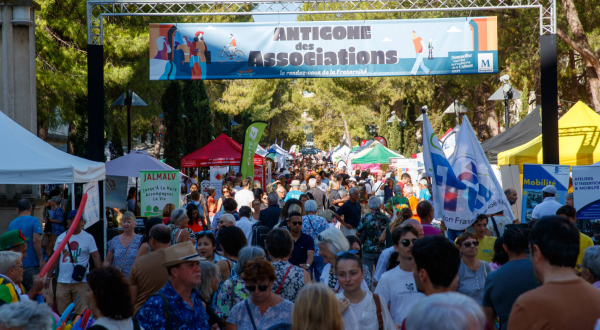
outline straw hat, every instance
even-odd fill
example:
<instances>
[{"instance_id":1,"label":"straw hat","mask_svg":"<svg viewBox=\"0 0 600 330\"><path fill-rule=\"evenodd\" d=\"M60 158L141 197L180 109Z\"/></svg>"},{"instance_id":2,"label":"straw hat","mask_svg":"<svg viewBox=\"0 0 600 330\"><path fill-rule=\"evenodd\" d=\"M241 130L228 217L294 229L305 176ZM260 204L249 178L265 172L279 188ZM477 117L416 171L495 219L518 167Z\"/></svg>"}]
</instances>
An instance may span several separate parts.
<instances>
[{"instance_id":1,"label":"straw hat","mask_svg":"<svg viewBox=\"0 0 600 330\"><path fill-rule=\"evenodd\" d=\"M200 257L198 253L194 248L194 245L188 241L188 242L176 244L165 249L165 262L162 263L163 266L168 268L182 263L193 261L205 261L207 258Z\"/></svg>"}]
</instances>

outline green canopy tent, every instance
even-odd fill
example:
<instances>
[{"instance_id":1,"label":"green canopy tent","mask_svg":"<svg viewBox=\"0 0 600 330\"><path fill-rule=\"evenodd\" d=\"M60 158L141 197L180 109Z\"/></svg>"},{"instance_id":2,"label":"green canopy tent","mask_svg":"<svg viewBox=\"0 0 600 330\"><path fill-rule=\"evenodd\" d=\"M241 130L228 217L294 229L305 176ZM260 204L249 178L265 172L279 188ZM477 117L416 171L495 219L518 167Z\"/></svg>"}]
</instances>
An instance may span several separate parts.
<instances>
[{"instance_id":1,"label":"green canopy tent","mask_svg":"<svg viewBox=\"0 0 600 330\"><path fill-rule=\"evenodd\" d=\"M402 157L401 155L387 148L380 144L376 144L370 151L358 157L352 159L352 164L389 164L389 157Z\"/></svg>"}]
</instances>

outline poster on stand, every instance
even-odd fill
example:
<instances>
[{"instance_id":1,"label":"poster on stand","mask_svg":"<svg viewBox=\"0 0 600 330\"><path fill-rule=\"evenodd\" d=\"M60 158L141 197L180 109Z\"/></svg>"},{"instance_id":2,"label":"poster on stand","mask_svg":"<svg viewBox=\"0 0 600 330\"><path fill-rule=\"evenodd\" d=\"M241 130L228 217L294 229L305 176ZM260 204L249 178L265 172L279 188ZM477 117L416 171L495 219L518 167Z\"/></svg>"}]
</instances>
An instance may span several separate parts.
<instances>
[{"instance_id":1,"label":"poster on stand","mask_svg":"<svg viewBox=\"0 0 600 330\"><path fill-rule=\"evenodd\" d=\"M171 203L177 207L179 203L180 175L179 171L175 170L176 171L140 171L140 179L141 215L147 217L162 216L162 211L166 204Z\"/></svg>"},{"instance_id":2,"label":"poster on stand","mask_svg":"<svg viewBox=\"0 0 600 330\"><path fill-rule=\"evenodd\" d=\"M588 166L575 166L572 168L573 190L573 196L574 206L577 211L577 219L600 219L600 166L596 165L590 165Z\"/></svg>"},{"instance_id":3,"label":"poster on stand","mask_svg":"<svg viewBox=\"0 0 600 330\"><path fill-rule=\"evenodd\" d=\"M200 192L204 197L206 200L208 197L208 189L211 185L211 184L209 180L204 180L200 182Z\"/></svg>"},{"instance_id":4,"label":"poster on stand","mask_svg":"<svg viewBox=\"0 0 600 330\"><path fill-rule=\"evenodd\" d=\"M532 213L535 206L543 202L542 189L548 185L552 185L556 187L557 193L555 197L556 201L564 205L566 201L565 196L568 190L570 171L570 165L536 164L523 164L522 202L521 221L523 223L532 221Z\"/></svg>"},{"instance_id":5,"label":"poster on stand","mask_svg":"<svg viewBox=\"0 0 600 330\"><path fill-rule=\"evenodd\" d=\"M106 206L110 208L126 209L126 202L128 190L128 177L112 176L107 175L105 182L105 188Z\"/></svg>"},{"instance_id":6,"label":"poster on stand","mask_svg":"<svg viewBox=\"0 0 600 330\"><path fill-rule=\"evenodd\" d=\"M93 181L83 185L83 191L88 194L88 198L83 213L83 218L86 222L83 229L86 229L94 224L100 220L100 201L99 196L98 181Z\"/></svg>"},{"instance_id":7,"label":"poster on stand","mask_svg":"<svg viewBox=\"0 0 600 330\"><path fill-rule=\"evenodd\" d=\"M261 185L261 187L266 187L265 182L265 178L264 173L265 175L265 170L263 165L256 165L254 168L254 179L255 181L259 181Z\"/></svg>"},{"instance_id":8,"label":"poster on stand","mask_svg":"<svg viewBox=\"0 0 600 330\"><path fill-rule=\"evenodd\" d=\"M223 181L225 176L228 172L228 166L211 166L210 169L210 185L214 187L216 192L216 194L215 199L219 199L222 195L222 191Z\"/></svg>"},{"instance_id":9,"label":"poster on stand","mask_svg":"<svg viewBox=\"0 0 600 330\"><path fill-rule=\"evenodd\" d=\"M398 181L403 173L407 173L411 176L411 180L413 184L413 187L418 187L419 171L424 169L423 163L418 161L417 159L411 158L411 159L395 157L389 157L389 166L393 167L397 170L396 177Z\"/></svg>"}]
</instances>

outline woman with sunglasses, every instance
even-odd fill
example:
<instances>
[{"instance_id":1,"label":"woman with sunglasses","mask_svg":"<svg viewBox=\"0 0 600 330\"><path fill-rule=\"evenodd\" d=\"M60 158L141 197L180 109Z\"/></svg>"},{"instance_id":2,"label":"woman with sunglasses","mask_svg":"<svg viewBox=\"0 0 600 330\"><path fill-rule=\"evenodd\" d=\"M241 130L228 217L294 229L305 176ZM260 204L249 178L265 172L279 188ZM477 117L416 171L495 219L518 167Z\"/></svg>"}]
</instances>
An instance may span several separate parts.
<instances>
[{"instance_id":1,"label":"woman with sunglasses","mask_svg":"<svg viewBox=\"0 0 600 330\"><path fill-rule=\"evenodd\" d=\"M340 287L334 268L337 258L350 250L350 245L348 241L340 230L336 228L329 228L321 232L317 237L316 245L319 247L319 254L322 258L325 264L320 275L319 281L324 284L328 285L336 293L343 292L344 289ZM360 285L363 290L367 291L370 289L363 278ZM352 253L357 254L359 253L355 250L351 250Z\"/></svg>"},{"instance_id":2,"label":"woman with sunglasses","mask_svg":"<svg viewBox=\"0 0 600 330\"><path fill-rule=\"evenodd\" d=\"M460 234L456 241L458 247L461 254L461 262L458 273L459 279L458 292L466 295L472 298L481 305L483 299L484 285L488 274L492 271L488 262L477 259L478 249L479 243L475 234L469 232L465 232Z\"/></svg>"},{"instance_id":3,"label":"woman with sunglasses","mask_svg":"<svg viewBox=\"0 0 600 330\"><path fill-rule=\"evenodd\" d=\"M255 222L259 220L259 218L261 210L261 203L259 199L256 199L251 202L252 213L251 218L252 216L252 222Z\"/></svg>"},{"instance_id":4,"label":"woman with sunglasses","mask_svg":"<svg viewBox=\"0 0 600 330\"><path fill-rule=\"evenodd\" d=\"M224 184L222 188L222 195L218 200L217 205L217 209L215 210L219 211L224 212L223 203L227 198L231 198L231 189L228 185Z\"/></svg>"},{"instance_id":5,"label":"woman with sunglasses","mask_svg":"<svg viewBox=\"0 0 600 330\"><path fill-rule=\"evenodd\" d=\"M216 249L217 245L215 235L209 230L205 231L201 231L196 234L197 240L197 248L198 252L201 257L206 258L206 261L216 264L219 260L224 260L225 258L216 253Z\"/></svg>"},{"instance_id":6,"label":"woman with sunglasses","mask_svg":"<svg viewBox=\"0 0 600 330\"><path fill-rule=\"evenodd\" d=\"M263 192L260 199L261 203L260 205L260 209L263 210L267 208L268 208L268 194L267 192Z\"/></svg>"},{"instance_id":7,"label":"woman with sunglasses","mask_svg":"<svg viewBox=\"0 0 600 330\"><path fill-rule=\"evenodd\" d=\"M276 326L286 324L291 324L294 304L274 293L272 290L276 279L274 266L263 258L256 258L246 262L243 269L242 275L242 279L245 283L245 287L250 294L250 298L240 302L233 307L227 320L226 330L267 330Z\"/></svg>"},{"instance_id":8,"label":"woman with sunglasses","mask_svg":"<svg viewBox=\"0 0 600 330\"><path fill-rule=\"evenodd\" d=\"M381 329L388 330L395 330L396 326L393 321L389 312L386 302L378 295L374 295L368 290L361 289L361 283L364 282L364 273L361 259L353 250L341 252L335 262L336 275L343 292L337 293L336 297L340 302L342 316L346 330L377 330ZM380 322L382 322L383 327L380 327Z\"/></svg>"},{"instance_id":9,"label":"woman with sunglasses","mask_svg":"<svg viewBox=\"0 0 600 330\"><path fill-rule=\"evenodd\" d=\"M384 301L386 306L389 306L390 313L395 324L402 324L405 319L414 305L418 303L425 295L417 291L413 271L416 266L412 254L412 247L418 236L418 231L411 226L396 228L392 233L393 247L396 252L394 254L399 262L399 266L396 262L394 267L382 275L378 284L374 292L380 296Z\"/></svg>"}]
</instances>

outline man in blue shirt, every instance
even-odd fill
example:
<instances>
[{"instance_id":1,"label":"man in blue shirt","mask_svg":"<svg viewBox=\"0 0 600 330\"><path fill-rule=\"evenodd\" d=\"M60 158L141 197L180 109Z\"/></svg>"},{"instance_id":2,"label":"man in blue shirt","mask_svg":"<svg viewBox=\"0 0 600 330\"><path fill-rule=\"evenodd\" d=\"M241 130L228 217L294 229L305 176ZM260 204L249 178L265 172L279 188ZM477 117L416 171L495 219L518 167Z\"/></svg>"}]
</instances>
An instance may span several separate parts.
<instances>
[{"instance_id":1,"label":"man in blue shirt","mask_svg":"<svg viewBox=\"0 0 600 330\"><path fill-rule=\"evenodd\" d=\"M291 188L289 192L285 195L284 202L286 202L290 199L295 199L300 200L300 195L304 194L300 191L299 185L300 187L300 181L298 180L293 180L291 184Z\"/></svg>"},{"instance_id":2,"label":"man in blue shirt","mask_svg":"<svg viewBox=\"0 0 600 330\"><path fill-rule=\"evenodd\" d=\"M337 220L341 222L342 226L342 230L345 236L350 235L356 235L356 229L360 222L362 215L360 203L358 202L359 198L359 193L358 188L351 188L349 192L349 200L344 203L334 214L334 216ZM344 217L342 220L342 214Z\"/></svg>"},{"instance_id":3,"label":"man in blue shirt","mask_svg":"<svg viewBox=\"0 0 600 330\"><path fill-rule=\"evenodd\" d=\"M40 268L44 266L45 262L43 258L41 242L41 236L43 233L39 218L31 216L33 209L31 202L26 199L21 199L17 204L17 211L19 216L10 223L7 230L20 230L28 241L27 242L27 256L23 260L23 266L24 270L22 283L28 291L33 285L33 276L39 274Z\"/></svg>"},{"instance_id":4,"label":"man in blue shirt","mask_svg":"<svg viewBox=\"0 0 600 330\"><path fill-rule=\"evenodd\" d=\"M528 240L529 230L518 225L513 225L505 227L503 235L504 243L503 246L509 257L509 262L503 265L498 269L488 274L484 288L484 293L482 305L489 323L494 324L497 315L500 321L500 330L507 329L509 316L514 303L519 296L527 291L534 289L539 285L534 275L532 264L526 253L529 244Z\"/></svg>"},{"instance_id":5,"label":"man in blue shirt","mask_svg":"<svg viewBox=\"0 0 600 330\"><path fill-rule=\"evenodd\" d=\"M191 241L171 246L165 250L165 261L162 265L168 269L169 280L165 286L157 293L149 298L139 311L137 316L140 326L146 329L164 330L168 329L177 330L207 330L211 329L208 323L208 316L199 293L195 287L201 283L201 271L198 263L207 259L199 256ZM166 326L169 321L171 326Z\"/></svg>"},{"instance_id":6,"label":"man in blue shirt","mask_svg":"<svg viewBox=\"0 0 600 330\"><path fill-rule=\"evenodd\" d=\"M419 186L420 190L419 195L419 201L431 201L431 197L432 197L428 189L428 183L426 179L421 179L419 182Z\"/></svg>"}]
</instances>

